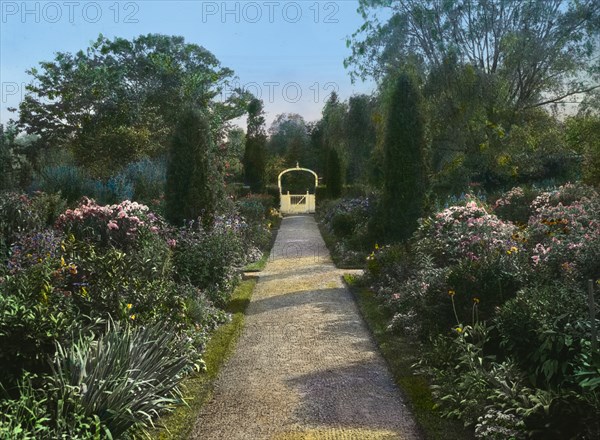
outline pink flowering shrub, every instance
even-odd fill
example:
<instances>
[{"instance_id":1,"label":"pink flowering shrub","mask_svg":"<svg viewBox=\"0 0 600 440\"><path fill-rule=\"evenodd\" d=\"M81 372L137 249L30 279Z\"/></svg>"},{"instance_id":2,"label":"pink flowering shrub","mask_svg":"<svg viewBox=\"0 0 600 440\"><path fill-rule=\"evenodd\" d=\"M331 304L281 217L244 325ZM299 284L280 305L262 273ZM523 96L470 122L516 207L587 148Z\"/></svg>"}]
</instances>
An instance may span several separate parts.
<instances>
[{"instance_id":1,"label":"pink flowering shrub","mask_svg":"<svg viewBox=\"0 0 600 440\"><path fill-rule=\"evenodd\" d=\"M529 225L531 262L535 271L542 272L547 276L553 277L559 275L571 278L596 278L600 273L600 195L590 187L579 187L570 184L562 187L555 191L543 193L531 203L534 213L529 221Z\"/></svg>"},{"instance_id":2,"label":"pink flowering shrub","mask_svg":"<svg viewBox=\"0 0 600 440\"><path fill-rule=\"evenodd\" d=\"M593 200L598 197L598 192L593 187L579 183L567 183L554 190L543 192L531 202L531 209L534 211L544 206L557 206L560 204L567 206L584 199Z\"/></svg>"},{"instance_id":3,"label":"pink flowering shrub","mask_svg":"<svg viewBox=\"0 0 600 440\"><path fill-rule=\"evenodd\" d=\"M520 231L514 224L500 220L497 216L488 212L485 207L471 199L466 205L449 207L431 217L421 220L419 228L415 234L414 239L416 246L432 256L438 264L444 265L457 262L465 258L476 261L491 253L517 253L523 249Z\"/></svg>"},{"instance_id":4,"label":"pink flowering shrub","mask_svg":"<svg viewBox=\"0 0 600 440\"><path fill-rule=\"evenodd\" d=\"M56 223L57 228L73 235L78 239L91 241L103 245L111 244L123 248L134 244L142 232L158 233L161 229L161 222L159 218L149 211L147 206L127 200L115 205L100 206L93 200L85 197L76 209L69 209L59 217Z\"/></svg>"},{"instance_id":5,"label":"pink flowering shrub","mask_svg":"<svg viewBox=\"0 0 600 440\"><path fill-rule=\"evenodd\" d=\"M392 325L406 333L415 333L425 337L460 324L472 323L474 306L481 318L492 317L496 307L515 295L527 278L527 254L525 250L526 234L513 224L502 220L493 214L478 200L471 198L461 205L453 206L423 220L406 248L395 246L376 249L367 259L367 273L381 297L394 313ZM454 313L452 302L458 315Z\"/></svg>"},{"instance_id":6,"label":"pink flowering shrub","mask_svg":"<svg viewBox=\"0 0 600 440\"><path fill-rule=\"evenodd\" d=\"M500 196L493 205L494 213L500 218L505 221L509 221L521 226L527 224L530 216L532 215L531 204L534 199L540 195L541 191L536 189L523 187L515 187Z\"/></svg>"}]
</instances>

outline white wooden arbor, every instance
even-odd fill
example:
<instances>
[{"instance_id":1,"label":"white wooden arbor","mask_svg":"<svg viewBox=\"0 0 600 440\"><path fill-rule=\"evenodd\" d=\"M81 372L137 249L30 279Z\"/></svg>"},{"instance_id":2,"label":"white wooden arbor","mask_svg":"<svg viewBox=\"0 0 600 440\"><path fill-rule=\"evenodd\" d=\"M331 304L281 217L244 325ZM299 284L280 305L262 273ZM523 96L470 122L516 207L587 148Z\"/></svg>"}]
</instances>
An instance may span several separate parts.
<instances>
[{"instance_id":1,"label":"white wooden arbor","mask_svg":"<svg viewBox=\"0 0 600 440\"><path fill-rule=\"evenodd\" d=\"M278 177L278 184L280 196L280 210L282 214L314 213L316 204L315 194L310 194L309 190L304 194L292 194L288 191L284 195L282 188L282 176L287 173L297 171L312 173L315 179L315 193L318 186L318 175L312 170L305 168L301 168L297 162L296 167L287 169L281 172Z\"/></svg>"}]
</instances>

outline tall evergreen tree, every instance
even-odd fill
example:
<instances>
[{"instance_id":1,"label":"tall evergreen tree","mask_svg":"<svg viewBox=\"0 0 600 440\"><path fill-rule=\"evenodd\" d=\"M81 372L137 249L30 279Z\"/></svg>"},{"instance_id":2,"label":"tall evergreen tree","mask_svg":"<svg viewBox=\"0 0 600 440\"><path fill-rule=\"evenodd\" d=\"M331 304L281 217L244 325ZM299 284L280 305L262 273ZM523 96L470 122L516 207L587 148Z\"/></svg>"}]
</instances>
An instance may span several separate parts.
<instances>
[{"instance_id":1,"label":"tall evergreen tree","mask_svg":"<svg viewBox=\"0 0 600 440\"><path fill-rule=\"evenodd\" d=\"M367 180L368 163L375 145L376 135L375 126L372 119L373 115L373 103L370 97L366 95L356 95L349 98L347 115L344 121L344 128L348 158L347 182L352 184L357 183L365 183Z\"/></svg>"},{"instance_id":2,"label":"tall evergreen tree","mask_svg":"<svg viewBox=\"0 0 600 440\"><path fill-rule=\"evenodd\" d=\"M265 186L266 158L266 143L267 139L265 129L265 120L263 106L263 102L259 99L255 98L250 101L248 108L248 118L247 123L246 146L243 161L245 177L245 181L250 187L253 192L262 192Z\"/></svg>"},{"instance_id":3,"label":"tall evergreen tree","mask_svg":"<svg viewBox=\"0 0 600 440\"><path fill-rule=\"evenodd\" d=\"M330 198L340 198L342 191L342 168L339 154L335 148L330 148L328 152L326 173L327 193Z\"/></svg>"},{"instance_id":4,"label":"tall evergreen tree","mask_svg":"<svg viewBox=\"0 0 600 440\"><path fill-rule=\"evenodd\" d=\"M200 111L191 109L183 112L177 126L172 140L167 172L167 179L165 196L166 200L166 217L172 224L179 225L183 224L184 220L194 220L201 216L205 226L211 225L216 208L218 191L214 187L218 183L213 175L216 168L213 160L214 154L214 148L209 124Z\"/></svg>"},{"instance_id":5,"label":"tall evergreen tree","mask_svg":"<svg viewBox=\"0 0 600 440\"><path fill-rule=\"evenodd\" d=\"M406 74L401 74L396 81L388 106L387 120L384 147L384 191L382 204L386 238L390 241L406 240L413 233L417 226L417 221L423 214L427 180L425 127L420 92L410 76Z\"/></svg>"}]
</instances>

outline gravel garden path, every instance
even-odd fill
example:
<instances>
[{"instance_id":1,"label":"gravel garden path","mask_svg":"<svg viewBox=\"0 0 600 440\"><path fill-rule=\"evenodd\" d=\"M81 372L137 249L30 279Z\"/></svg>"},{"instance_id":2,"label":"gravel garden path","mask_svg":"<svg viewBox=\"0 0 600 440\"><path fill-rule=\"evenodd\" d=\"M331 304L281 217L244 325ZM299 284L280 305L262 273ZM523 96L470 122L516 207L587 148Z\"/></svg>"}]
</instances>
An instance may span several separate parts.
<instances>
[{"instance_id":1,"label":"gravel garden path","mask_svg":"<svg viewBox=\"0 0 600 440\"><path fill-rule=\"evenodd\" d=\"M313 216L292 216L284 218L267 266L260 276L247 311L245 326L234 353L223 368L217 380L212 398L203 408L194 428L192 438L206 440L294 440L298 439L331 440L420 439L416 426L349 292L340 278L345 271L337 270L332 263Z\"/></svg>"}]
</instances>

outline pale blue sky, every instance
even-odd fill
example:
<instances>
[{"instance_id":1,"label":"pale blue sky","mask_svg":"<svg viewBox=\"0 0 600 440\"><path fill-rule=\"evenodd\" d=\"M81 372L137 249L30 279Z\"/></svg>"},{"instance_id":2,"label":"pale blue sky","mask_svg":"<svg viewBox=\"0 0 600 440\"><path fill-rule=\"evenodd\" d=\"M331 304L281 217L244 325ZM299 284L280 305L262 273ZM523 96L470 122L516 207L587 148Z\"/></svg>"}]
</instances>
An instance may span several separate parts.
<instances>
[{"instance_id":1,"label":"pale blue sky","mask_svg":"<svg viewBox=\"0 0 600 440\"><path fill-rule=\"evenodd\" d=\"M16 107L21 99L23 85L29 80L24 70L37 65L39 61L53 59L55 52L73 52L85 48L101 33L110 38L117 36L131 38L141 34L158 33L183 36L187 41L201 45L209 50L226 66L234 70L242 85L255 84L248 89L262 94L269 123L279 112L298 112L308 120L318 120L325 98L335 87L344 100L355 93L371 93L374 84L359 83L352 85L342 61L349 53L344 40L362 24L361 18L356 11L358 2L354 0L338 1L162 1L82 1L26 2L2 0L0 23L0 80L2 84L1 123L16 115L6 111L7 107Z\"/></svg>"}]
</instances>

